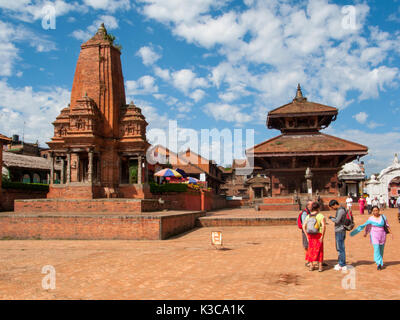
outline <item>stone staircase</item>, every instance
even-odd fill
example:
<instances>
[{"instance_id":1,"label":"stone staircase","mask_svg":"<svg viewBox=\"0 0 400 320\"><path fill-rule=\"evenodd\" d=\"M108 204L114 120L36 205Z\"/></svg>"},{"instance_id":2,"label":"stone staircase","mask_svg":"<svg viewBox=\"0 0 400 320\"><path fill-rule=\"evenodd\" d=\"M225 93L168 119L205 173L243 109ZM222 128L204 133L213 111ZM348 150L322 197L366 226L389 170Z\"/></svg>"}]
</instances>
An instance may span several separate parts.
<instances>
[{"instance_id":1,"label":"stone staircase","mask_svg":"<svg viewBox=\"0 0 400 320\"><path fill-rule=\"evenodd\" d=\"M299 205L298 203L294 203L294 200L292 196L286 196L288 197L282 196L284 197L267 197L262 199L262 204L261 202L258 206L258 210L261 211L295 211L299 210Z\"/></svg>"}]
</instances>

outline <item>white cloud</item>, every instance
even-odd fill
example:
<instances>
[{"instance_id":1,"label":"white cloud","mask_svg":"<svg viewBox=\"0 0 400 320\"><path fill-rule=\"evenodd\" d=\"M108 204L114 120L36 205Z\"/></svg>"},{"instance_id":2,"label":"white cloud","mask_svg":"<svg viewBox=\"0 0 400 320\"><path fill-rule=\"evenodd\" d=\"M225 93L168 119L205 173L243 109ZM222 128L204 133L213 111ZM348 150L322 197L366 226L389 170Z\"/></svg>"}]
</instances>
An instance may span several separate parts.
<instances>
[{"instance_id":1,"label":"white cloud","mask_svg":"<svg viewBox=\"0 0 400 320\"><path fill-rule=\"evenodd\" d=\"M356 99L363 100L378 97L380 92L395 85L400 74L398 67L385 65L386 61L394 51L398 50L399 40L396 36L366 25L366 18L370 10L366 3L355 3L357 25L355 29L342 27L345 16L342 12L342 6L332 3L327 0L306 0L299 4L287 1L274 0L266 1L261 0L247 1L245 10L218 10L224 5L224 1L213 3L209 0L192 2L152 0L141 0L140 12L147 17L165 24L171 29L173 34L190 42L206 48L217 47L217 53L226 59L212 70L212 82L218 88L226 86L220 94L220 98L228 102L234 101L241 94L232 88L240 86L246 92L250 92L261 104L266 102L272 107L284 103L299 81L308 92L308 99L343 108L354 102L349 97L349 93L358 92Z\"/></svg>"},{"instance_id":2,"label":"white cloud","mask_svg":"<svg viewBox=\"0 0 400 320\"><path fill-rule=\"evenodd\" d=\"M0 81L0 132L8 136L14 134L18 134L22 135L22 129L25 120L25 140L33 142L39 140L41 144L48 142L53 135L53 127L51 123L58 116L61 109L67 106L70 100L70 91L59 87L50 87L40 91L36 91L31 87L15 88L10 86L5 80Z\"/></svg>"},{"instance_id":3,"label":"white cloud","mask_svg":"<svg viewBox=\"0 0 400 320\"><path fill-rule=\"evenodd\" d=\"M395 153L400 153L400 132L390 132L382 133L366 132L359 130L347 130L337 131L330 127L325 131L328 133L339 137L345 139L359 143L368 147L369 148L368 155L360 159L366 162L365 167L368 175L379 172L391 164Z\"/></svg>"},{"instance_id":4,"label":"white cloud","mask_svg":"<svg viewBox=\"0 0 400 320\"><path fill-rule=\"evenodd\" d=\"M359 122L361 124L365 124L368 117L368 114L364 112L359 112L359 113L353 116L353 118L355 118L357 122Z\"/></svg>"},{"instance_id":5,"label":"white cloud","mask_svg":"<svg viewBox=\"0 0 400 320\"><path fill-rule=\"evenodd\" d=\"M83 2L87 5L97 10L101 9L102 10L106 10L111 12L115 12L117 10L128 10L131 8L130 1L128 0L84 0Z\"/></svg>"},{"instance_id":6,"label":"white cloud","mask_svg":"<svg viewBox=\"0 0 400 320\"><path fill-rule=\"evenodd\" d=\"M27 22L33 22L43 18L48 13L42 9L47 5L54 7L56 16L62 16L70 12L76 11L83 12L87 12L87 7L84 6L75 1L76 2L70 2L59 0L52 1L44 0L38 0L34 1L26 0L15 0L11 1L7 0L0 0L0 8L7 14L13 17L13 18Z\"/></svg>"},{"instance_id":7,"label":"white cloud","mask_svg":"<svg viewBox=\"0 0 400 320\"><path fill-rule=\"evenodd\" d=\"M241 124L246 123L252 120L252 116L241 111L243 110L237 106L226 104L210 103L205 105L204 113L211 115L214 119L218 121L220 120L229 122L233 122L236 124Z\"/></svg>"},{"instance_id":8,"label":"white cloud","mask_svg":"<svg viewBox=\"0 0 400 320\"><path fill-rule=\"evenodd\" d=\"M198 89L196 90L188 96L190 96L190 98L191 98L196 102L200 101L201 100L202 100L205 95L206 94L204 90Z\"/></svg>"},{"instance_id":9,"label":"white cloud","mask_svg":"<svg viewBox=\"0 0 400 320\"><path fill-rule=\"evenodd\" d=\"M203 78L195 76L197 75L192 70L188 69L181 69L181 70L173 72L171 76L172 76L172 82L175 88L176 88L188 95L190 89L195 89L199 87L206 87L208 86L208 82Z\"/></svg>"},{"instance_id":10,"label":"white cloud","mask_svg":"<svg viewBox=\"0 0 400 320\"><path fill-rule=\"evenodd\" d=\"M154 73L159 77L165 81L169 81L171 78L170 71L167 69L163 69L157 66L155 66L154 69Z\"/></svg>"},{"instance_id":11,"label":"white cloud","mask_svg":"<svg viewBox=\"0 0 400 320\"><path fill-rule=\"evenodd\" d=\"M13 73L13 69L16 62L20 60L19 54L20 50L15 44L25 43L36 49L37 52L46 52L56 50L56 44L48 39L45 35L39 34L23 26L0 21L0 76L11 76Z\"/></svg>"},{"instance_id":12,"label":"white cloud","mask_svg":"<svg viewBox=\"0 0 400 320\"><path fill-rule=\"evenodd\" d=\"M156 84L155 80L152 76L146 75L137 80L137 81L130 80L126 81L126 87L127 95L141 95L152 94L158 92L158 87Z\"/></svg>"},{"instance_id":13,"label":"white cloud","mask_svg":"<svg viewBox=\"0 0 400 320\"><path fill-rule=\"evenodd\" d=\"M154 46L144 46L140 48L136 54L138 56L142 58L143 64L147 66L152 65L158 60L161 58L161 55L156 52L155 51L153 47Z\"/></svg>"}]
</instances>

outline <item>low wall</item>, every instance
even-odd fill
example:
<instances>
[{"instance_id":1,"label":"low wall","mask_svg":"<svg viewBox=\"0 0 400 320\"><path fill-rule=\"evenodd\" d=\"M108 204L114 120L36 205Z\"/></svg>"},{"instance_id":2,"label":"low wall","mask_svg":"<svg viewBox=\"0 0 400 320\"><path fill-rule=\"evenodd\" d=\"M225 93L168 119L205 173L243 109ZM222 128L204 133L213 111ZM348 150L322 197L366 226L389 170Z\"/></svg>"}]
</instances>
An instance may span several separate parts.
<instances>
[{"instance_id":1,"label":"low wall","mask_svg":"<svg viewBox=\"0 0 400 320\"><path fill-rule=\"evenodd\" d=\"M203 200L202 199L202 192L178 192L176 193L166 193L158 195L154 194L153 198L157 199L161 198L164 202L164 208L172 210L188 210L195 211L204 210L209 211L218 209L227 208L227 202L226 198L222 196L216 195L210 192L203 192ZM202 206L202 201L204 202Z\"/></svg>"},{"instance_id":2,"label":"low wall","mask_svg":"<svg viewBox=\"0 0 400 320\"><path fill-rule=\"evenodd\" d=\"M172 236L177 235L192 229L196 227L196 223L198 218L205 215L204 213L200 212L194 212L192 213L188 213L177 215L170 215L161 217L161 222L160 220L161 225L160 230L161 232L160 239L166 239Z\"/></svg>"},{"instance_id":3,"label":"low wall","mask_svg":"<svg viewBox=\"0 0 400 320\"><path fill-rule=\"evenodd\" d=\"M296 225L297 222L297 218L270 218L266 217L260 218L255 218L249 217L251 218L237 217L227 217L221 218L215 217L205 217L197 219L197 227L222 227L245 226L269 226L292 225Z\"/></svg>"},{"instance_id":4,"label":"low wall","mask_svg":"<svg viewBox=\"0 0 400 320\"><path fill-rule=\"evenodd\" d=\"M161 240L192 229L195 225L195 219L203 214L198 212L196 213L184 213L167 215L163 216L157 215L84 215L48 215L32 214L28 215L20 214L0 214L0 239L55 239L98 240Z\"/></svg>"},{"instance_id":5,"label":"low wall","mask_svg":"<svg viewBox=\"0 0 400 320\"><path fill-rule=\"evenodd\" d=\"M47 191L40 191L34 190L36 191L26 190L16 189L12 189L6 188L8 189L2 189L1 192L1 198L0 211L13 211L14 209L14 201L18 199L45 199L46 197Z\"/></svg>"},{"instance_id":6,"label":"low wall","mask_svg":"<svg viewBox=\"0 0 400 320\"><path fill-rule=\"evenodd\" d=\"M40 199L36 200L16 200L14 210L18 213L64 212L68 213L81 212L109 212L111 213L116 212L120 213L141 212L145 212L162 210L163 206L155 199Z\"/></svg>"},{"instance_id":7,"label":"low wall","mask_svg":"<svg viewBox=\"0 0 400 320\"><path fill-rule=\"evenodd\" d=\"M237 208L245 206L249 206L250 205L250 201L247 199L245 200L226 200L226 204L227 208Z\"/></svg>"}]
</instances>

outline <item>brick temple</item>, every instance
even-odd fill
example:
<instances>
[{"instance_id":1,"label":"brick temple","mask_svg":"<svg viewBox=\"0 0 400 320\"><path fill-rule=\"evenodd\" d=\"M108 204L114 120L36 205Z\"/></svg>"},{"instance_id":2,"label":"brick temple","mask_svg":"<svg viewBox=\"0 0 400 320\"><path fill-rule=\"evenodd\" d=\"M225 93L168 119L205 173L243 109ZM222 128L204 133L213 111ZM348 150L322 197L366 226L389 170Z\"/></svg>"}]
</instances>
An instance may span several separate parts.
<instances>
[{"instance_id":1,"label":"brick temple","mask_svg":"<svg viewBox=\"0 0 400 320\"><path fill-rule=\"evenodd\" d=\"M54 136L48 144L50 148L51 172L50 191L47 198L125 198L144 198L143 183L147 181L147 162L144 157L149 144L146 139L146 129L147 123L139 108L132 103L127 106L119 48L113 45L113 41L102 24L95 35L89 40L81 45L81 49L74 76L71 95L71 101L68 107L64 108L54 122ZM54 184L54 159L61 162L60 184Z\"/></svg>"},{"instance_id":2,"label":"brick temple","mask_svg":"<svg viewBox=\"0 0 400 320\"><path fill-rule=\"evenodd\" d=\"M343 165L367 154L369 149L365 146L320 132L321 129L325 129L337 118L338 112L337 108L309 101L303 95L299 84L295 98L291 102L269 112L267 119L267 128L280 130L281 134L257 145L247 151L247 156L254 158L255 173L267 178L270 182L270 189L258 185L254 192L254 198L302 195L312 196L318 194L322 196L340 196L340 185L337 174Z\"/></svg>"}]
</instances>

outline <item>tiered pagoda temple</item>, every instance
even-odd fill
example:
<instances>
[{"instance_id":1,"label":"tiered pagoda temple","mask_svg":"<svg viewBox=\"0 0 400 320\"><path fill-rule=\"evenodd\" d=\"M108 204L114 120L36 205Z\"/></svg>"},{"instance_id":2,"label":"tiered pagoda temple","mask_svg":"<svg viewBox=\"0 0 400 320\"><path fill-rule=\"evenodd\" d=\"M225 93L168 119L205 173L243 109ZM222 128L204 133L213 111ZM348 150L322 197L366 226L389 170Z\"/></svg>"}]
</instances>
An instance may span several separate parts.
<instances>
[{"instance_id":1,"label":"tiered pagoda temple","mask_svg":"<svg viewBox=\"0 0 400 320\"><path fill-rule=\"evenodd\" d=\"M72 88L70 105L62 110L54 123L54 136L49 144L52 167L51 184L48 198L90 198L117 197L133 197L142 195L142 183L147 180L145 154L149 144L146 139L146 129L147 123L139 108L132 103L127 106L120 56L121 52L113 43L103 23L95 35L89 40L81 45L81 50L77 64ZM62 165L60 184L54 184L54 162L56 158Z\"/></svg>"},{"instance_id":2,"label":"tiered pagoda temple","mask_svg":"<svg viewBox=\"0 0 400 320\"><path fill-rule=\"evenodd\" d=\"M320 130L328 127L332 121L336 120L339 109L309 101L303 95L299 84L296 96L293 101L269 112L267 119L267 128L272 129L277 129L281 131L280 135L259 144L247 150L247 157L254 157L254 167L257 168L256 172L270 178L271 184L269 194L265 195L271 197L307 194L314 194L338 196L340 187L337 174L343 165L367 154L369 149L365 146L320 132Z\"/></svg>"}]
</instances>

